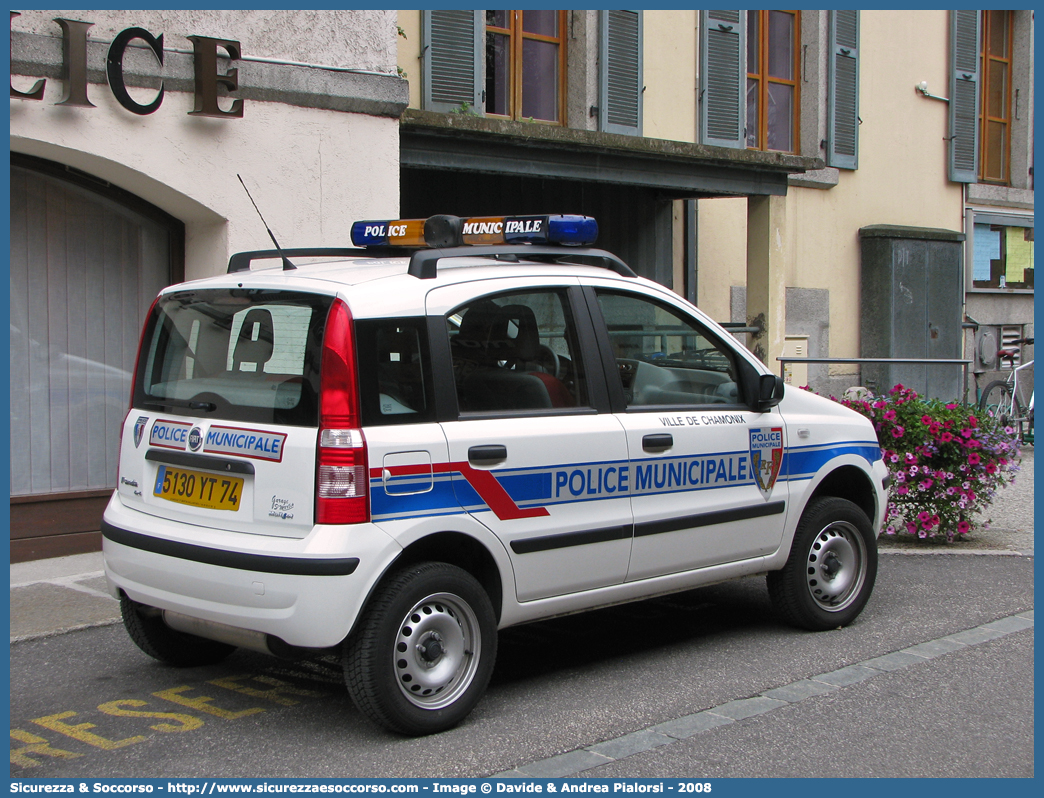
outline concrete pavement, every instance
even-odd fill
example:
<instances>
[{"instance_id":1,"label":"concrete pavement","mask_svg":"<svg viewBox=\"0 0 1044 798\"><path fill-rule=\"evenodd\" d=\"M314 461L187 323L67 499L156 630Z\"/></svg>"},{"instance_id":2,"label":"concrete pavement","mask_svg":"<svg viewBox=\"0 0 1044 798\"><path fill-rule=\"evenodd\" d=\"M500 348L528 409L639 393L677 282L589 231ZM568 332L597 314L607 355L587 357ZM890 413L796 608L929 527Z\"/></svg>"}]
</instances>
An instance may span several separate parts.
<instances>
[{"instance_id":1,"label":"concrete pavement","mask_svg":"<svg viewBox=\"0 0 1044 798\"><path fill-rule=\"evenodd\" d=\"M120 622L119 604L106 593L101 553L97 552L11 565L10 638L13 642ZM987 514L992 522L988 529L975 529L966 540L952 545L913 543L882 537L880 541L881 552L886 555L926 554L1013 555L1032 555L1034 546L1033 523L1034 518L1033 447L1026 447L1021 464L1022 469L1013 486L1003 489Z\"/></svg>"}]
</instances>

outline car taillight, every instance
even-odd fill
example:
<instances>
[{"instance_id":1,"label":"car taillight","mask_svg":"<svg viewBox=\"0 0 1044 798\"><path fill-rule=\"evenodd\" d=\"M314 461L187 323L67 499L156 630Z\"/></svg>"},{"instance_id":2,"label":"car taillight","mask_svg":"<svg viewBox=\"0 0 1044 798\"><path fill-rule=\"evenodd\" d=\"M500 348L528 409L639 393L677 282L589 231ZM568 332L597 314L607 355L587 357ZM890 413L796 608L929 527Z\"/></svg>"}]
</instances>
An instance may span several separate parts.
<instances>
[{"instance_id":1,"label":"car taillight","mask_svg":"<svg viewBox=\"0 0 1044 798\"><path fill-rule=\"evenodd\" d=\"M369 521L368 465L366 443L360 427L359 401L356 376L354 340L350 310L342 300L336 299L331 307L324 335L320 380L320 426L317 450L316 493L316 522L323 524L349 524Z\"/></svg>"}]
</instances>

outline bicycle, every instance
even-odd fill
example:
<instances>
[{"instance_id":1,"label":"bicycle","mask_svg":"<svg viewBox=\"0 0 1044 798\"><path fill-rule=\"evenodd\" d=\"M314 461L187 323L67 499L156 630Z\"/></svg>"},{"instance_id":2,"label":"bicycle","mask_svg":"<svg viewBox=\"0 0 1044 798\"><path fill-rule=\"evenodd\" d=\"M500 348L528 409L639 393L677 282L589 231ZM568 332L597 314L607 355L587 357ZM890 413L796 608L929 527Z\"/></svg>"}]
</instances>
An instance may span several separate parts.
<instances>
[{"instance_id":1,"label":"bicycle","mask_svg":"<svg viewBox=\"0 0 1044 798\"><path fill-rule=\"evenodd\" d=\"M979 408L983 412L1000 419L1005 426L1014 427L1021 441L1033 444L1034 414L1034 400L1032 368L1034 360L1015 367L1015 358L1020 350L1014 349L1000 349L997 356L1002 360L1007 359L1012 367L1007 379L991 381L982 392L979 401ZM1030 345L1034 343L1034 338L1020 338L1012 343ZM1025 396L1027 380L1030 385L1028 403ZM1028 422L1028 434L1025 430Z\"/></svg>"}]
</instances>

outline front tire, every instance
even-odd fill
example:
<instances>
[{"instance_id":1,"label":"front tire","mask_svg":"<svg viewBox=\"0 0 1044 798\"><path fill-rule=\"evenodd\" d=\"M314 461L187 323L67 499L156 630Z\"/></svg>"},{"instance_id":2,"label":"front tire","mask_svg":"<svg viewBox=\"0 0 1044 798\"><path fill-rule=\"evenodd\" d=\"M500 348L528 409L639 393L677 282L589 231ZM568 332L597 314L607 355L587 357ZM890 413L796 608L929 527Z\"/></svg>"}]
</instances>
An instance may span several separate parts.
<instances>
[{"instance_id":1,"label":"front tire","mask_svg":"<svg viewBox=\"0 0 1044 798\"><path fill-rule=\"evenodd\" d=\"M159 611L136 602L123 594L120 601L121 614L125 628L133 642L146 654L166 664L178 667L194 667L215 664L225 659L235 650L234 646L188 634L172 629L165 624Z\"/></svg>"},{"instance_id":2,"label":"front tire","mask_svg":"<svg viewBox=\"0 0 1044 798\"><path fill-rule=\"evenodd\" d=\"M489 598L477 580L461 568L443 563L429 562L410 566L387 577L378 587L366 607L355 631L344 644L343 667L348 690L358 709L379 725L405 735L428 735L452 727L469 714L485 692L494 664L497 646L496 620Z\"/></svg>"},{"instance_id":3,"label":"front tire","mask_svg":"<svg viewBox=\"0 0 1044 798\"><path fill-rule=\"evenodd\" d=\"M767 580L770 596L778 613L791 625L814 631L821 631L847 625L859 615L869 598L876 578L878 560L876 540L870 521L859 507L850 501L834 497L824 497L810 502L798 525L787 563L782 570L768 573Z\"/></svg>"}]
</instances>

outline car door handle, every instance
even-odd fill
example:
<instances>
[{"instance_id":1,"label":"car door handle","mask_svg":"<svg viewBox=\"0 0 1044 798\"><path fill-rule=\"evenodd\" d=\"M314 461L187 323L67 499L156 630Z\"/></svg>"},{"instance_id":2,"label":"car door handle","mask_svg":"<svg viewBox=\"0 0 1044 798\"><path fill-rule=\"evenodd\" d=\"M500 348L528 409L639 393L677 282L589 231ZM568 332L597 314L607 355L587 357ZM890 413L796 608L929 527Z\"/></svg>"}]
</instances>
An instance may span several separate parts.
<instances>
[{"instance_id":1,"label":"car door handle","mask_svg":"<svg viewBox=\"0 0 1044 798\"><path fill-rule=\"evenodd\" d=\"M507 453L506 446L502 445L480 445L470 447L468 451L468 458L469 462L475 465L493 465L507 460Z\"/></svg>"},{"instance_id":2,"label":"car door handle","mask_svg":"<svg viewBox=\"0 0 1044 798\"><path fill-rule=\"evenodd\" d=\"M658 451L667 449L673 447L673 435L666 433L650 434L643 436L642 443L644 451Z\"/></svg>"}]
</instances>

